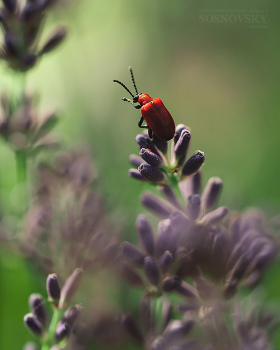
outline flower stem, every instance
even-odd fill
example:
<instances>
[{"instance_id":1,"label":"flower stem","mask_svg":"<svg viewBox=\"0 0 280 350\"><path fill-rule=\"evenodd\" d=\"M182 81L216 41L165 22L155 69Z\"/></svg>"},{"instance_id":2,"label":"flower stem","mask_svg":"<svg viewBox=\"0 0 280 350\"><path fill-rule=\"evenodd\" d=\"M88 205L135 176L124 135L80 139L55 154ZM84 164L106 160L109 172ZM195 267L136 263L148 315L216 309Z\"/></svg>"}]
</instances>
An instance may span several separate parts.
<instances>
[{"instance_id":1,"label":"flower stem","mask_svg":"<svg viewBox=\"0 0 280 350\"><path fill-rule=\"evenodd\" d=\"M57 326L63 312L63 310L55 309L54 310L51 322L49 327L48 332L42 344L41 350L49 350L52 346L55 333Z\"/></svg>"}]
</instances>

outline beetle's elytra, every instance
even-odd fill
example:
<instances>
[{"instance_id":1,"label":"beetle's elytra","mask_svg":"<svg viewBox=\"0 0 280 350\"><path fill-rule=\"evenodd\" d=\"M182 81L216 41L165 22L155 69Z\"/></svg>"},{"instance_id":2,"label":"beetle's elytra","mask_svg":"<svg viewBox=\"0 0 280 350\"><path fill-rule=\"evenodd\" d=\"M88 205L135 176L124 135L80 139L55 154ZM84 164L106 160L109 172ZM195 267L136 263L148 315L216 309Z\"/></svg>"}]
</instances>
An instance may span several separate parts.
<instances>
[{"instance_id":1,"label":"beetle's elytra","mask_svg":"<svg viewBox=\"0 0 280 350\"><path fill-rule=\"evenodd\" d=\"M154 99L145 93L138 93L134 78L133 72L131 67L129 67L133 84L136 91L135 97L130 91L124 84L117 80L112 80L118 83L126 89L133 98L132 102L129 98L125 98L121 99L130 103L137 109L140 109L142 116L139 121L138 126L141 128L148 128L149 137L152 138L153 133L159 138L166 141L172 139L175 133L175 124L173 119L171 115L167 109L164 105L161 99L157 98ZM147 125L142 125L145 119ZM139 102L139 105L134 104Z\"/></svg>"}]
</instances>

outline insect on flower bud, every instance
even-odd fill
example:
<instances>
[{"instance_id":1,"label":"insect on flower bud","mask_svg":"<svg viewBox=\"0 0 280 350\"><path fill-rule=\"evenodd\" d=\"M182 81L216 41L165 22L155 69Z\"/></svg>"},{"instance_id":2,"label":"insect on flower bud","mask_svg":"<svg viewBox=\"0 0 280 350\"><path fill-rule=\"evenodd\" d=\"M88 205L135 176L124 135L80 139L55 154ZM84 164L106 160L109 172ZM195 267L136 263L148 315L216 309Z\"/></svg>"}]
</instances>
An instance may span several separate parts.
<instances>
[{"instance_id":1,"label":"insect on flower bud","mask_svg":"<svg viewBox=\"0 0 280 350\"><path fill-rule=\"evenodd\" d=\"M180 136L178 141L175 146L174 151L176 158L178 161L178 165L181 165L184 161L186 157L187 153L191 138L191 135L189 131L185 130L183 130Z\"/></svg>"},{"instance_id":2,"label":"insect on flower bud","mask_svg":"<svg viewBox=\"0 0 280 350\"><path fill-rule=\"evenodd\" d=\"M41 323L43 325L45 325L47 320L46 309L45 311L44 305L44 301L41 295L39 294L31 294L29 298L29 302L30 308L32 312L37 318Z\"/></svg>"},{"instance_id":3,"label":"insect on flower bud","mask_svg":"<svg viewBox=\"0 0 280 350\"><path fill-rule=\"evenodd\" d=\"M53 302L54 301L58 302L60 298L60 294L61 292L58 280L58 278L57 274L53 273L54 274L49 274L47 278L46 287L49 298L49 300Z\"/></svg>"},{"instance_id":4,"label":"insect on flower bud","mask_svg":"<svg viewBox=\"0 0 280 350\"><path fill-rule=\"evenodd\" d=\"M65 28L63 27L58 27L52 34L41 50L40 54L44 54L51 51L55 48L62 42L65 37L67 32Z\"/></svg>"},{"instance_id":5,"label":"insect on flower bud","mask_svg":"<svg viewBox=\"0 0 280 350\"><path fill-rule=\"evenodd\" d=\"M160 272L158 267L154 260L150 257L146 257L145 259L144 266L144 271L147 279L152 285L157 286L159 285L160 281Z\"/></svg>"},{"instance_id":6,"label":"insect on flower bud","mask_svg":"<svg viewBox=\"0 0 280 350\"><path fill-rule=\"evenodd\" d=\"M140 174L139 170L135 169L129 169L128 175L133 178L141 181L148 181Z\"/></svg>"},{"instance_id":7,"label":"insect on flower bud","mask_svg":"<svg viewBox=\"0 0 280 350\"><path fill-rule=\"evenodd\" d=\"M162 164L162 159L157 155L144 148L143 147L140 151L140 155L142 159L148 163L150 165L157 168L158 167Z\"/></svg>"},{"instance_id":8,"label":"insect on flower bud","mask_svg":"<svg viewBox=\"0 0 280 350\"><path fill-rule=\"evenodd\" d=\"M217 202L220 194L222 190L222 181L220 178L216 177L211 177L213 178L210 178L203 192L202 199L202 204L203 208L208 209L212 208Z\"/></svg>"},{"instance_id":9,"label":"insect on flower bud","mask_svg":"<svg viewBox=\"0 0 280 350\"><path fill-rule=\"evenodd\" d=\"M144 259L145 257L143 253L137 248L133 245L128 242L124 242L123 244L122 242L121 248L124 256L125 256L136 265L141 266L145 265L144 264Z\"/></svg>"},{"instance_id":10,"label":"insect on flower bud","mask_svg":"<svg viewBox=\"0 0 280 350\"><path fill-rule=\"evenodd\" d=\"M43 328L41 322L31 313L28 314L24 316L24 321L29 330L33 333L37 335L42 336L43 332Z\"/></svg>"},{"instance_id":11,"label":"insect on flower bud","mask_svg":"<svg viewBox=\"0 0 280 350\"><path fill-rule=\"evenodd\" d=\"M153 182L159 182L163 181L164 177L163 173L158 169L148 164L144 163L137 168L142 176L147 180Z\"/></svg>"},{"instance_id":12,"label":"insect on flower bud","mask_svg":"<svg viewBox=\"0 0 280 350\"><path fill-rule=\"evenodd\" d=\"M64 339L70 334L71 328L69 324L67 323L62 323L57 326L55 334L55 338L56 342L60 342Z\"/></svg>"},{"instance_id":13,"label":"insect on flower bud","mask_svg":"<svg viewBox=\"0 0 280 350\"><path fill-rule=\"evenodd\" d=\"M138 215L136 223L136 228L139 236L140 242L144 250L149 254L153 256L154 254L154 232L151 224L149 220L146 216L142 215Z\"/></svg>"},{"instance_id":14,"label":"insect on flower bud","mask_svg":"<svg viewBox=\"0 0 280 350\"><path fill-rule=\"evenodd\" d=\"M73 272L68 278L65 283L61 291L61 297L59 303L59 308L64 308L68 303L75 295L79 287L83 273L83 269L78 268L73 271Z\"/></svg>"},{"instance_id":15,"label":"insect on flower bud","mask_svg":"<svg viewBox=\"0 0 280 350\"><path fill-rule=\"evenodd\" d=\"M182 169L182 175L185 176L189 176L195 174L199 169L203 163L205 159L204 153L200 151L197 151L187 160Z\"/></svg>"}]
</instances>

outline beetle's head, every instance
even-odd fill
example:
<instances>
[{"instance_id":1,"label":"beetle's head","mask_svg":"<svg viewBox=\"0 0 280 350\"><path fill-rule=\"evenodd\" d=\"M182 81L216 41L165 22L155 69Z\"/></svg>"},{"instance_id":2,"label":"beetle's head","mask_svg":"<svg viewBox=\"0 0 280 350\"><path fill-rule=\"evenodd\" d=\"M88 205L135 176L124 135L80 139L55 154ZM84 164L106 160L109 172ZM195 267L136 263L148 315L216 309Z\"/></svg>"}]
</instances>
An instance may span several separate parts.
<instances>
[{"instance_id":1,"label":"beetle's head","mask_svg":"<svg viewBox=\"0 0 280 350\"><path fill-rule=\"evenodd\" d=\"M139 97L143 94L141 93L138 94L133 97L133 102L135 103L139 102L140 104L139 99Z\"/></svg>"}]
</instances>

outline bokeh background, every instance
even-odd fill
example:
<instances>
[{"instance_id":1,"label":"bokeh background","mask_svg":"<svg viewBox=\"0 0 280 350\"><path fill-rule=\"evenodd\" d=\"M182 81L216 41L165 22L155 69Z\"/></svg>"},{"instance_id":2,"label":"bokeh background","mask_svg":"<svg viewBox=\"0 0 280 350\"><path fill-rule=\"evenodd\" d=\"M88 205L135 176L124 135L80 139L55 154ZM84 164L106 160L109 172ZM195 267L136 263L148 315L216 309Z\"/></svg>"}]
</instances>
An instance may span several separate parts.
<instances>
[{"instance_id":1,"label":"bokeh background","mask_svg":"<svg viewBox=\"0 0 280 350\"><path fill-rule=\"evenodd\" d=\"M128 66L133 67L138 90L162 99L177 124L183 123L192 129L192 151L198 150L204 151L206 159L203 169L204 184L210 176L220 176L225 186L219 203L233 210L241 211L248 207L261 207L270 219L280 211L280 194L279 177L280 171L279 150L280 110L279 87L280 75L279 60L280 56L279 33L279 1L236 1L144 0L140 2L125 0L65 0L48 18L47 27L52 28L54 24L62 23L69 27L69 34L64 44L56 51L48 56L28 75L28 89L40 94L41 105L59 107L61 120L56 132L65 147L88 145L99 177L98 190L104 197L105 207L111 220L123 227L123 238L136 242L134 225L137 214L145 212L137 199L146 187L127 176L129 154L139 152L134 138L139 131L137 124L141 113L127 103L122 103L121 98L127 95L126 91L111 81L116 78L132 88ZM44 292L44 276L40 276L21 258L13 255L2 247L0 258L0 315L0 349L20 349L30 337L22 322L23 315L28 312L27 298L31 292ZM13 154L5 145L0 144L0 189L3 220L10 221L15 216L20 204L12 193L16 177ZM275 263L266 274L263 281L265 298L271 303L280 303L279 265ZM265 15L265 24L258 26L262 19L255 17L255 27L251 29L249 23L225 23L219 16L216 24L209 14L248 15L252 22L254 15ZM1 91L14 87L15 80L2 63L0 87ZM280 340L275 335L275 346L280 348Z\"/></svg>"}]
</instances>

